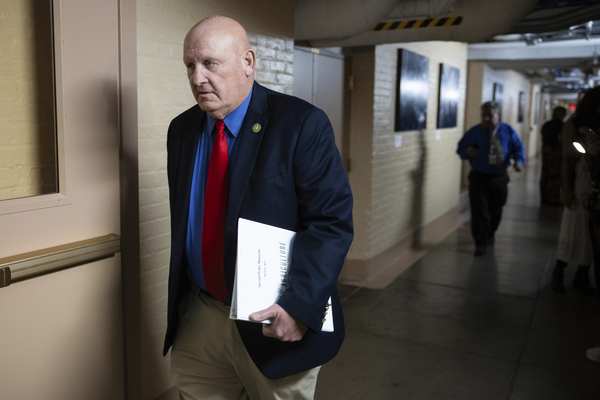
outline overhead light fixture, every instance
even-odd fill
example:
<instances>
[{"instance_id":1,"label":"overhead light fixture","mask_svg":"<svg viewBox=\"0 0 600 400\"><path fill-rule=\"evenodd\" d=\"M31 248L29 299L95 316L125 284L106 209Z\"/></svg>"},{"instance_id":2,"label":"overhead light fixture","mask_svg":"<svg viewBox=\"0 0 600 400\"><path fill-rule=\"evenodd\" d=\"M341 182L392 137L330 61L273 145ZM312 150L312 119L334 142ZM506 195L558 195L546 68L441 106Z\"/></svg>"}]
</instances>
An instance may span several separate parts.
<instances>
[{"instance_id":1,"label":"overhead light fixture","mask_svg":"<svg viewBox=\"0 0 600 400\"><path fill-rule=\"evenodd\" d=\"M586 152L585 147L584 149L583 145L578 142L573 142L573 144L576 149L579 153L585 154Z\"/></svg>"}]
</instances>

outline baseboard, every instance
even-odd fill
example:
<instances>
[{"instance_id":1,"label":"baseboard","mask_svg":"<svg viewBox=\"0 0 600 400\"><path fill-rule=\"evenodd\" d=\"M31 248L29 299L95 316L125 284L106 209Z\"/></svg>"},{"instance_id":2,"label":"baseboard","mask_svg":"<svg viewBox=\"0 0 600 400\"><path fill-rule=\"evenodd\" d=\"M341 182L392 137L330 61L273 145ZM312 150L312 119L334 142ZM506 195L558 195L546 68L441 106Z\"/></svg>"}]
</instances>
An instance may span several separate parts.
<instances>
[{"instance_id":1,"label":"baseboard","mask_svg":"<svg viewBox=\"0 0 600 400\"><path fill-rule=\"evenodd\" d=\"M419 230L408 235L391 248L368 260L346 260L340 278L340 283L373 289L382 289L391 283L403 272L425 255L429 250L442 241L470 218L468 203L468 193L463 191L458 205L443 215Z\"/></svg>"}]
</instances>

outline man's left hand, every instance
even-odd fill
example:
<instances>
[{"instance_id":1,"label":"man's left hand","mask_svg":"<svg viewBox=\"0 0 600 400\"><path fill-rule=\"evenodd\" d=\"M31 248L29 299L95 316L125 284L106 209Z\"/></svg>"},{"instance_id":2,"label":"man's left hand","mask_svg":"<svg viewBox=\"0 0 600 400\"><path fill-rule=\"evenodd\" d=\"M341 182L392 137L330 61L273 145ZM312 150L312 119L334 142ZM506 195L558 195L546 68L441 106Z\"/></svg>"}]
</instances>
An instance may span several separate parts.
<instances>
[{"instance_id":1,"label":"man's left hand","mask_svg":"<svg viewBox=\"0 0 600 400\"><path fill-rule=\"evenodd\" d=\"M272 337L287 342L292 342L301 340L308 328L303 322L291 315L280 306L275 304L264 310L256 312L250 315L250 321L259 322L265 320L270 320L270 324L263 324L263 334L267 337Z\"/></svg>"},{"instance_id":2,"label":"man's left hand","mask_svg":"<svg viewBox=\"0 0 600 400\"><path fill-rule=\"evenodd\" d=\"M513 169L517 172L521 172L522 170L522 166L517 162L515 162L513 166Z\"/></svg>"}]
</instances>

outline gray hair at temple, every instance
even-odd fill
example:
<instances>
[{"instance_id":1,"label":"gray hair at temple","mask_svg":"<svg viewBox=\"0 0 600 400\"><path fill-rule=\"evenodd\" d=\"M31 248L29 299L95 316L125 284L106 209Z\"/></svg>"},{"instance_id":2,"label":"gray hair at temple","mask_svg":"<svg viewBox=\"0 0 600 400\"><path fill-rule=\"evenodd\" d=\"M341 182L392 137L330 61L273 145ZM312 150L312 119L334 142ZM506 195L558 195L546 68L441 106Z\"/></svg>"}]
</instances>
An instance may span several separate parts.
<instances>
[{"instance_id":1,"label":"gray hair at temple","mask_svg":"<svg viewBox=\"0 0 600 400\"><path fill-rule=\"evenodd\" d=\"M490 110L496 113L500 113L501 111L500 105L496 102L492 101L490 101L483 103L481 106L481 110Z\"/></svg>"}]
</instances>

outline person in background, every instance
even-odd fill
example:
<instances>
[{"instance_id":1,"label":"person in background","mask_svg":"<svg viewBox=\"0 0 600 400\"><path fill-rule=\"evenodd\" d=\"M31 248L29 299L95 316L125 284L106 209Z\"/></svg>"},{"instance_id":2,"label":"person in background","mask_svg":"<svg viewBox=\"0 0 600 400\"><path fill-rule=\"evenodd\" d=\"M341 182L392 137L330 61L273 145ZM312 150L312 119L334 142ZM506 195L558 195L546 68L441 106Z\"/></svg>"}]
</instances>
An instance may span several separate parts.
<instances>
[{"instance_id":1,"label":"person in background","mask_svg":"<svg viewBox=\"0 0 600 400\"><path fill-rule=\"evenodd\" d=\"M561 170L562 152L561 145L563 125L563 121L566 115L566 109L563 107L556 107L553 112L552 120L546 122L542 127L542 169L540 183L541 204L558 205L562 204L560 196L561 180Z\"/></svg>"},{"instance_id":2,"label":"person in background","mask_svg":"<svg viewBox=\"0 0 600 400\"><path fill-rule=\"evenodd\" d=\"M515 130L510 126L500 121L499 114L499 105L494 102L486 102L481 107L481 123L470 128L461 139L458 144L457 152L461 159L469 161L471 168L469 176L469 196L471 211L471 230L475 245L475 255L479 256L484 254L488 245L492 245L495 240L495 233L501 221L503 207L507 199L509 178L507 172L508 166L514 161L513 168L519 172L525 161L525 155L523 146Z\"/></svg>"},{"instance_id":3,"label":"person in background","mask_svg":"<svg viewBox=\"0 0 600 400\"><path fill-rule=\"evenodd\" d=\"M589 273L593 258L592 242L590 238L589 215L582 202L584 198L590 194L591 186L583 169L582 156L573 146L573 141L585 142L585 137L578 131L581 126L580 119L589 120L585 107L585 103L581 102L576 112L564 125L562 136L562 161L561 165L562 173L562 197L563 209L557 249L556 261L552 276L551 288L556 293L565 293L564 278L564 270L569 265L578 265L572 285L573 289L580 293L591 295L595 293L590 282Z\"/></svg>"},{"instance_id":4,"label":"person in background","mask_svg":"<svg viewBox=\"0 0 600 400\"><path fill-rule=\"evenodd\" d=\"M594 262L594 274L596 278L596 289L600 284L600 135L600 87L596 87L585 94L575 110L575 117L577 124L577 131L573 133L571 147L575 141L584 147L585 152L581 158L581 169L590 185L590 191L580 196L579 200L583 206L589 213L589 224ZM600 346L587 349L586 355L589 360L600 363ZM567 145L567 139L563 139L563 145ZM600 294L597 289L596 294Z\"/></svg>"},{"instance_id":5,"label":"person in background","mask_svg":"<svg viewBox=\"0 0 600 400\"><path fill-rule=\"evenodd\" d=\"M575 116L578 124L578 130L572 140L580 143L586 151L581 159L582 170L590 183L590 192L581 197L582 206L589 212L589 224L593 255L594 274L596 281L596 288L600 287L600 165L600 87L596 87L586 93L576 108ZM586 355L589 360L600 363L600 346L587 349ZM562 144L567 144L565 139ZM600 294L597 289L595 293Z\"/></svg>"}]
</instances>

